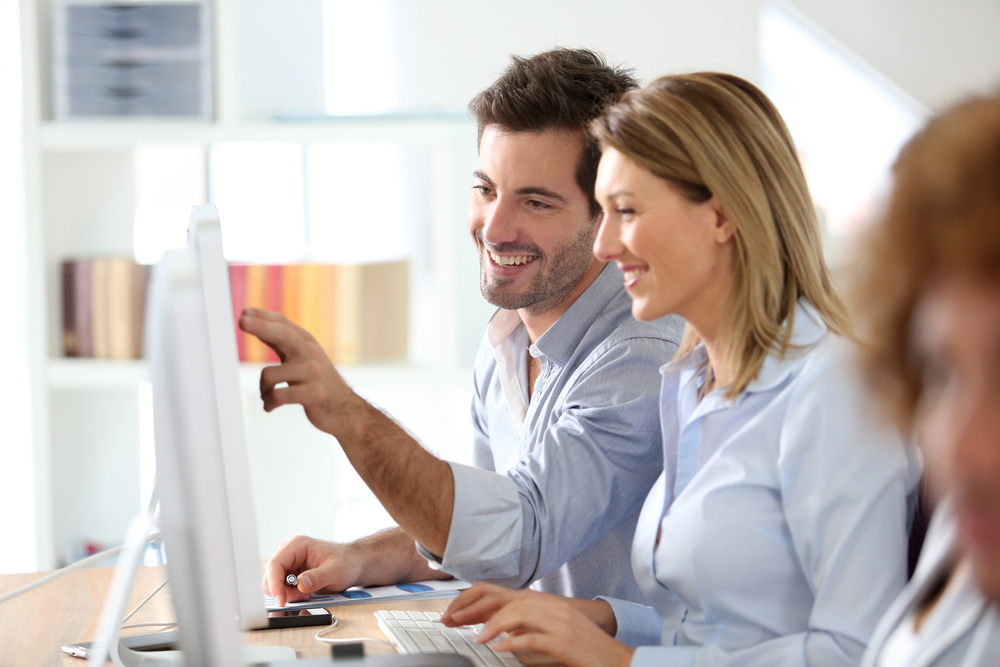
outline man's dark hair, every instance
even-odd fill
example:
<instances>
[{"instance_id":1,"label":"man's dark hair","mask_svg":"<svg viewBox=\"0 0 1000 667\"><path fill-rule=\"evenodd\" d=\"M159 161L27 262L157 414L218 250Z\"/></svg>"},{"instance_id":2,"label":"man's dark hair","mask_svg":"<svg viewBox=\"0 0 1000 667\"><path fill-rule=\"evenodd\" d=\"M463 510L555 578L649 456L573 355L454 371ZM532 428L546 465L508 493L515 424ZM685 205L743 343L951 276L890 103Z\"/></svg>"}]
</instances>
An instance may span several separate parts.
<instances>
[{"instance_id":1,"label":"man's dark hair","mask_svg":"<svg viewBox=\"0 0 1000 667\"><path fill-rule=\"evenodd\" d=\"M512 62L495 82L475 96L467 108L477 122L479 140L487 126L495 125L507 132L540 132L548 130L563 130L580 131L583 148L576 170L576 181L590 201L592 217L601 211L593 194L600 154L599 146L586 130L590 122L598 117L607 106L617 102L625 92L639 86L628 69L609 66L601 55L588 49L558 48L527 58L512 55Z\"/></svg>"}]
</instances>

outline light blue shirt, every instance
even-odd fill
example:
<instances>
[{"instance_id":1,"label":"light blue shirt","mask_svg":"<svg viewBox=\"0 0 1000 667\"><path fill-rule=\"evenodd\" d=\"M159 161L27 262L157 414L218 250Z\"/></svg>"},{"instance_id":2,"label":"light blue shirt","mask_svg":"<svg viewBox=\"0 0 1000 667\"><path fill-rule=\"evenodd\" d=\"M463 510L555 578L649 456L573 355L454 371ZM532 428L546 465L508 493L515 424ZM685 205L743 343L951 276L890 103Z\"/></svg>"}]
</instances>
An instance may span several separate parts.
<instances>
[{"instance_id":1,"label":"light blue shirt","mask_svg":"<svg viewBox=\"0 0 1000 667\"><path fill-rule=\"evenodd\" d=\"M941 576L954 566L958 527L950 499L946 498L938 506L930 523L914 575L878 624L862 662L863 667L968 667L1000 664L1000 602L986 598L968 569L953 570L946 587L918 631L914 631L914 617L932 589L939 585ZM910 637L902 641L911 643L904 655L892 656L893 641L899 641L898 633Z\"/></svg>"},{"instance_id":2,"label":"light blue shirt","mask_svg":"<svg viewBox=\"0 0 1000 667\"><path fill-rule=\"evenodd\" d=\"M532 346L516 311L496 312L475 363L473 410L475 467L451 463L455 484L455 502L449 538L441 565L444 571L464 579L521 587L535 581L534 588L562 595L589 598L606 592L629 600L642 600L627 562L639 510L661 467L661 436L658 415L659 367L673 357L683 333L683 321L673 316L645 324L634 320L620 271L610 264L572 305ZM527 376L528 354L540 359L540 370L529 402Z\"/></svg>"},{"instance_id":3,"label":"light blue shirt","mask_svg":"<svg viewBox=\"0 0 1000 667\"><path fill-rule=\"evenodd\" d=\"M663 367L662 412L665 470L651 491L640 516L632 554L633 571L651 608L611 600L619 625L618 639L638 647L632 665L857 665L878 619L905 583L910 502L920 473L919 459L897 431L881 421L858 376L847 343L829 333L814 310L801 300L795 314L793 344L803 346L783 359L769 355L756 379L734 400L727 400L719 389L698 400L705 351Z\"/></svg>"}]
</instances>

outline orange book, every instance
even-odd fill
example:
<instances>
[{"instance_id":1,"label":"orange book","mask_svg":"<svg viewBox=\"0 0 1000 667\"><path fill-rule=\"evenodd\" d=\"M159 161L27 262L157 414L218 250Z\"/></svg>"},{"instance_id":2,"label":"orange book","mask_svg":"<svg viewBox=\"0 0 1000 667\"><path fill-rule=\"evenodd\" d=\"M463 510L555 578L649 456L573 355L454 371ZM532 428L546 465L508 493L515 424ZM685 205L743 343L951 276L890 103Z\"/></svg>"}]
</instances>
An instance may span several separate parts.
<instances>
[{"instance_id":1,"label":"orange book","mask_svg":"<svg viewBox=\"0 0 1000 667\"><path fill-rule=\"evenodd\" d=\"M246 286L245 293L247 307L266 309L267 299L266 295L267 287L267 266L258 264L247 264L245 269ZM267 361L269 352L267 346L254 336L247 334L245 338L245 345L246 361L260 363Z\"/></svg>"},{"instance_id":2,"label":"orange book","mask_svg":"<svg viewBox=\"0 0 1000 667\"><path fill-rule=\"evenodd\" d=\"M281 311L283 315L296 324L300 323L301 303L301 265L295 264L281 266L282 274Z\"/></svg>"},{"instance_id":3,"label":"orange book","mask_svg":"<svg viewBox=\"0 0 1000 667\"><path fill-rule=\"evenodd\" d=\"M301 264L300 311L298 317L298 324L317 337L319 333L321 298L321 265L313 263Z\"/></svg>"},{"instance_id":4,"label":"orange book","mask_svg":"<svg viewBox=\"0 0 1000 667\"><path fill-rule=\"evenodd\" d=\"M317 301L318 319L318 328L315 335L323 350L331 360L337 363L335 345L337 333L337 275L338 267L330 264L325 264L320 266L318 302Z\"/></svg>"},{"instance_id":5,"label":"orange book","mask_svg":"<svg viewBox=\"0 0 1000 667\"><path fill-rule=\"evenodd\" d=\"M336 333L334 343L334 353L337 363L346 364L358 363L362 361L361 320L361 293L363 265L337 265L336 270L337 276L335 293L332 298L332 304L335 310Z\"/></svg>"}]
</instances>

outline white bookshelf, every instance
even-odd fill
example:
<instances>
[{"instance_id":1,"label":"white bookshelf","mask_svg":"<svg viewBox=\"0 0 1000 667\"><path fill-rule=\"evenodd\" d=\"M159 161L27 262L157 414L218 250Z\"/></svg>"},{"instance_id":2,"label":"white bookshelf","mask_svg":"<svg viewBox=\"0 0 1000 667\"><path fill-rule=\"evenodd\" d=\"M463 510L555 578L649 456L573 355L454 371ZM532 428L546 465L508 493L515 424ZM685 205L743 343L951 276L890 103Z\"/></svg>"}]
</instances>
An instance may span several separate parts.
<instances>
[{"instance_id":1,"label":"white bookshelf","mask_svg":"<svg viewBox=\"0 0 1000 667\"><path fill-rule=\"evenodd\" d=\"M231 141L322 142L377 142L416 145L426 151L429 189L422 203L429 271L411 286L411 333L424 343L411 364L343 368L347 380L374 393L389 396L386 408L408 412L407 392L453 401L471 387L466 368L489 309L478 297L475 257L465 227L464 212L475 155L475 126L461 114L351 117L304 121L274 121L242 117L238 1L217 0L214 4L216 119L211 121L110 120L59 122L52 120L48 70L50 0L20 0L26 99L24 119L27 207L33 312L30 358L38 385L34 391L35 454L39 568L50 568L75 555L83 538L111 544L120 539L140 504L141 418L137 387L147 378L144 363L66 358L62 355L59 262L72 255L131 253L135 201L134 151L146 144L180 144L202 146ZM285 531L332 535L330 511L339 502L335 481L344 463L333 439L314 430L297 407L265 416L254 393L260 366L247 365L242 372L252 465L267 478L254 480L258 487L282 488L281 501L258 488L262 549L266 552ZM438 429L429 424L410 429L439 441L427 443L446 449L467 435L462 429ZM310 471L304 474L294 463L310 461Z\"/></svg>"}]
</instances>

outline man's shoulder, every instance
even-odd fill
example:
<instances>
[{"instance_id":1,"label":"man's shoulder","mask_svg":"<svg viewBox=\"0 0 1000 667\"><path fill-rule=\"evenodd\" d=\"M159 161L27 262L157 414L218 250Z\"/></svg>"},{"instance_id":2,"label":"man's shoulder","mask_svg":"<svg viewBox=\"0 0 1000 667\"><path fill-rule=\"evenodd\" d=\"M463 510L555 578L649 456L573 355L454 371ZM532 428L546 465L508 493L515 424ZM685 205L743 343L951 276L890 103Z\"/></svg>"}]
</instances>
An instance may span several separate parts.
<instances>
[{"instance_id":1,"label":"man's shoulder","mask_svg":"<svg viewBox=\"0 0 1000 667\"><path fill-rule=\"evenodd\" d=\"M685 324L681 318L672 315L647 322L640 322L631 315L632 300L624 288L619 272L609 265L567 311L561 319L560 333L572 337L583 333L577 340L587 347L594 347L604 340L619 342L640 338L662 340L678 346L683 336Z\"/></svg>"},{"instance_id":2,"label":"man's shoulder","mask_svg":"<svg viewBox=\"0 0 1000 667\"><path fill-rule=\"evenodd\" d=\"M685 324L683 319L675 315L669 315L650 321L639 321L631 314L631 300L624 292L616 298L612 299L598 315L596 319L602 322L600 326L596 320L590 330L613 344L644 338L664 341L675 347L679 346L684 334Z\"/></svg>"},{"instance_id":3,"label":"man's shoulder","mask_svg":"<svg viewBox=\"0 0 1000 667\"><path fill-rule=\"evenodd\" d=\"M683 319L675 315L670 315L650 321L639 321L630 316L618 324L608 337L618 340L627 340L639 338L646 338L661 339L678 347L681 343L686 325Z\"/></svg>"}]
</instances>

